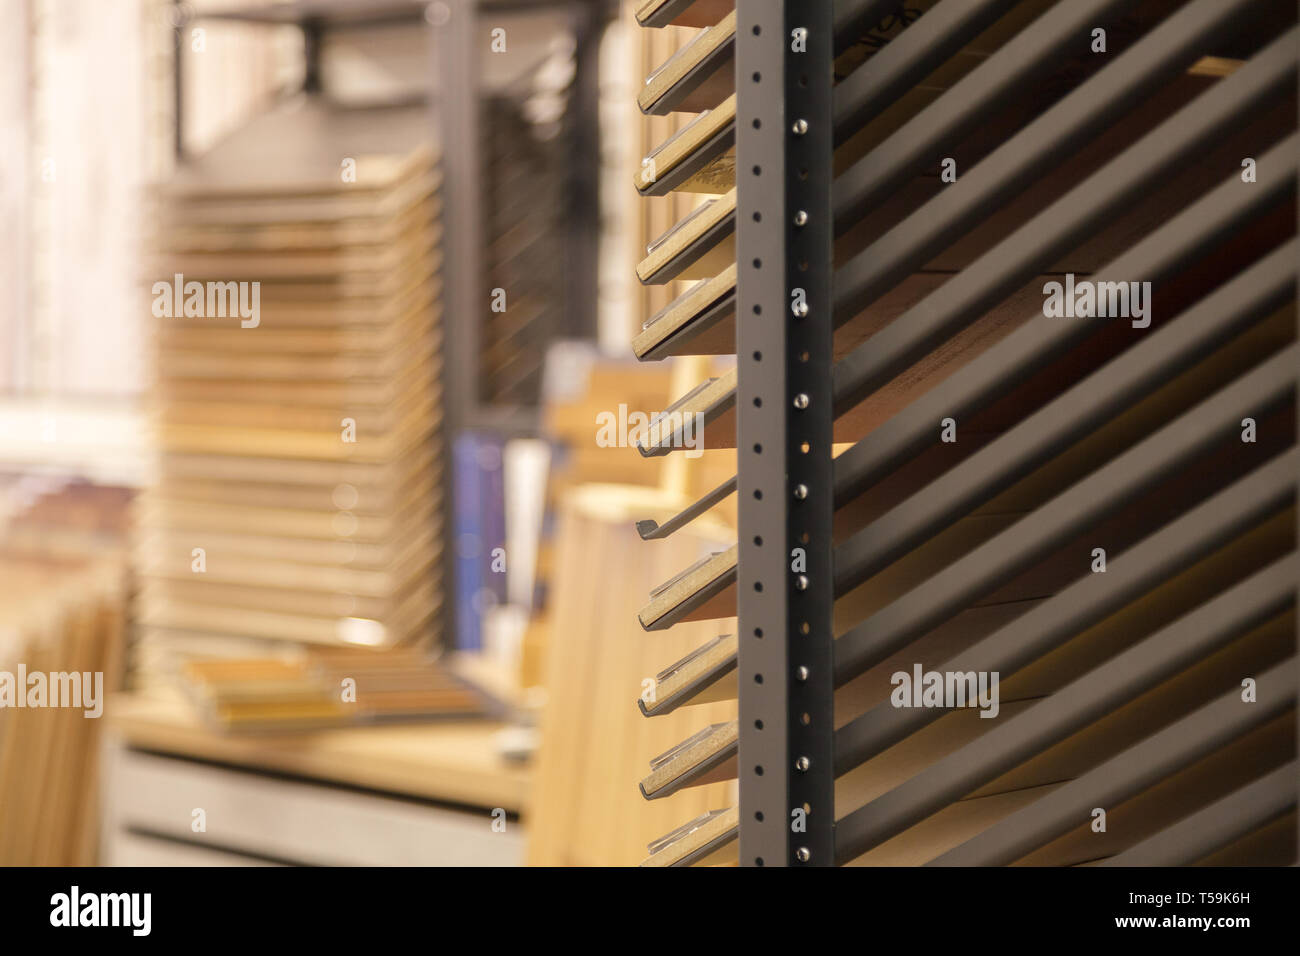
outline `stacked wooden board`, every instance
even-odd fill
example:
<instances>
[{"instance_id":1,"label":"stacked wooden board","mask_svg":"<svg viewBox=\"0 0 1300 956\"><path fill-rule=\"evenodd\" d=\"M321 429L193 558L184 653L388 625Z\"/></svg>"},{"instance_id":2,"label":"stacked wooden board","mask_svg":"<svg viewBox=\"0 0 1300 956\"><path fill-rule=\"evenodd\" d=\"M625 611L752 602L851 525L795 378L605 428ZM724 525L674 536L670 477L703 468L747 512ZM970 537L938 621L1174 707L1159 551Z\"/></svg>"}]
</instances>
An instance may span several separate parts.
<instances>
[{"instance_id":1,"label":"stacked wooden board","mask_svg":"<svg viewBox=\"0 0 1300 956\"><path fill-rule=\"evenodd\" d=\"M419 719L431 716L446 717L476 716L484 713L486 701L478 691L434 661L421 649L379 651L344 648L309 648L300 654L255 658L214 658L189 660L181 667L186 690L207 721L225 730L299 730L346 724Z\"/></svg>"},{"instance_id":2,"label":"stacked wooden board","mask_svg":"<svg viewBox=\"0 0 1300 956\"><path fill-rule=\"evenodd\" d=\"M651 70L637 100L643 114L671 118L671 133L648 151L635 175L634 186L653 208L665 205L679 219L648 242L635 274L647 289L675 287L675 295L642 297L653 308L633 342L634 355L643 361L679 356L734 354L734 342L719 339L714 348L663 347L681 328L703 325L734 309L736 274L734 238L735 202L735 122L734 61L736 13L732 2L682 2L646 0L635 9L638 22L653 33L684 34L682 45ZM651 718L655 734L665 722L681 728L671 738L676 745L660 746L637 785L642 796L659 810L654 818L672 822L670 832L644 843L650 853L642 865L655 866L734 862L738 824L737 795L734 788L736 608L708 611L709 588L696 581L735 553L723 537L706 549L695 548L688 564L650 589L652 605L689 603L701 611L664 641L643 650L649 672L637 701L638 717ZM637 522L642 537L668 537L652 546L658 553L681 551L700 529L733 506L725 478L696 511L719 509L691 528L676 529L672 518ZM722 365L698 383L675 381L679 398L664 409L665 416L697 406L703 408L735 385L735 366ZM638 449L646 456L655 438L669 442L681 437L656 433ZM699 359L678 358L685 370L706 371ZM643 628L656 626L644 607L638 616ZM663 220L652 211L643 216L648 225ZM704 448L731 447L705 438ZM705 418L705 427L716 432L715 422ZM705 643L689 637L702 631Z\"/></svg>"},{"instance_id":3,"label":"stacked wooden board","mask_svg":"<svg viewBox=\"0 0 1300 956\"><path fill-rule=\"evenodd\" d=\"M139 667L144 683L162 674L172 681L185 656L258 656L280 643L382 648L430 641L441 599L436 568L440 559L439 314L439 171L426 110L412 106L348 111L305 96L274 108L186 167L155 191L158 227L148 279L154 300L156 378L151 395L160 452L157 484L143 495L139 510ZM189 315L157 304L178 275L187 283L238 283L249 299L257 282L260 315Z\"/></svg>"},{"instance_id":4,"label":"stacked wooden board","mask_svg":"<svg viewBox=\"0 0 1300 956\"><path fill-rule=\"evenodd\" d=\"M1294 360L1295 305L1281 300L1233 319L1230 332L1168 360L1162 353L1267 270L1275 279L1294 228L1294 209L1281 200L1241 213L1236 232L1184 248L1190 230L1241 181L1242 156L1268 155L1282 178L1294 175L1284 140L1295 124L1295 97L1256 98L1238 122L1119 202L1121 171L1225 98L1224 84L1238 95L1280 61L1259 19L1210 24L1226 9L1153 0L1104 19L1111 51L1133 52L1123 70L1194 29L1199 40L1142 78L1142 95L1123 100L1099 94L1123 69L1082 42L1076 5L1045 0L975 4L917 2L866 31L836 36L834 160L834 437L851 447L834 461L835 809L870 835L873 812L897 814L897 833L837 850L836 862L893 865L960 860L959 848L1011 827L1057 790L1067 795L1121 772L1102 758L1140 745L1231 688L1240 674L1274 674L1294 633L1294 612L1282 606L1258 624L1095 724L1079 723L1003 774L983 777L960 764L959 752L985 736L1002 748L1041 714L1072 706L1070 694L1097 693L1111 670L1173 633L1161 630L1221 590L1280 573L1294 544L1294 510L1283 505L1234 539L1223 541L1077 630L1045 637L1043 619L1103 580L1092 547L1157 560L1165 528L1212 512L1217 488L1280 474L1295 430L1294 411L1264 403L1257 410L1269 439L1245 443L1229 429L1177 468L1098 508L1098 519L1018 565L1001 556L1084 491L1102 463L1125 465L1203 411L1249 372L1253 382ZM645 158L634 185L647 198L687 192L709 197L650 246L636 273L647 284L694 280L633 341L639 359L736 352L736 187L733 2L646 0L636 14L646 27L690 26L701 32L647 81L642 110L690 110L696 117ZM1124 834L1091 841L1087 824L1005 862L1070 863L1126 858L1138 834L1153 833L1259 771L1285 770L1295 754L1293 709L1151 791L1134 796L1115 811L1136 824ZM680 744L652 761L640 793L650 800L736 776L737 722L717 722L715 702L737 696L735 639L704 644L659 673L648 717L707 701L711 711ZM1043 308L1046 282L1112 272L1147 261L1156 289L1151 338L1127 322L1094 323L1029 374L1024 357L1050 337ZM920 661L969 666L980 656L1003 662L1001 718L981 721L972 710L911 719L890 704L891 675ZM698 558L655 589L638 616L647 632L736 615L738 546ZM739 820L735 806L695 815L651 846L648 866L734 861ZM1165 371L1165 380L1131 384L1130 399L1015 472L1004 463L1014 441L1045 441L1047 421L1068 416L1147 362ZM690 387L672 409L705 421L705 448L736 446L737 373L733 370ZM919 792L940 778L922 772L947 758L974 783L929 813L906 819L893 791ZM997 559L1009 562L999 578L932 611L955 579ZM998 68L1033 55L1040 81L1031 87L998 86ZM1031 238L1069 210L1083 225L1044 253ZM961 493L967 462L1007 472L1006 480ZM684 512L679 525L709 511L736 488L733 482ZM647 457L673 454L683 436L670 433L642 448ZM960 421L960 441L938 437L948 414ZM943 507L943 517L920 529L911 514ZM990 280L1017 257L1016 283ZM1268 825L1294 832L1294 809ZM1091 196L1111 214L1085 220ZM1248 79L1233 79L1251 54L1259 54ZM775 315L743 321L792 321L778 302ZM956 311L961 296L979 297L979 307ZM1104 112L1084 125L1085 101ZM840 14L874 6L845 0ZM923 339L937 313L949 321ZM1245 849L1215 860L1251 860ZM878 69L858 69L886 50ZM1186 784L1184 803L1167 799ZM904 633L896 620L922 621ZM1038 658L1017 649L1032 640Z\"/></svg>"},{"instance_id":5,"label":"stacked wooden board","mask_svg":"<svg viewBox=\"0 0 1300 956\"><path fill-rule=\"evenodd\" d=\"M126 536L129 495L124 489L38 479L35 493L28 478L0 476L0 661L0 669L9 685L0 719L0 866L94 865L97 856L100 729L108 695L120 687L122 646L127 599ZM32 676L45 675L45 706L31 707ZM78 675L71 690L54 695L54 674ZM55 695L68 706L52 707Z\"/></svg>"}]
</instances>

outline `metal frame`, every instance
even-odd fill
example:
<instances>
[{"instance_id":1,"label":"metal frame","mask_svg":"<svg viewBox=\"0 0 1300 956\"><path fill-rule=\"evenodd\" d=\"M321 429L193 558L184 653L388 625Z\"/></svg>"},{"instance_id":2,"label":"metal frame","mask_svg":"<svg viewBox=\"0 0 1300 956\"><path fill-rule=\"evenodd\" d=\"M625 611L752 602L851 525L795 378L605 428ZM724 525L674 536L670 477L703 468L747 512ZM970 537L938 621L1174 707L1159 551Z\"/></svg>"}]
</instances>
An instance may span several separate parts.
<instances>
[{"instance_id":1,"label":"metal frame","mask_svg":"<svg viewBox=\"0 0 1300 956\"><path fill-rule=\"evenodd\" d=\"M1296 362L1300 362L1300 346L1292 345L1217 392L1091 474L1087 483L1076 484L1038 508L1030 518L1022 519L947 566L941 576L913 589L845 632L836 642L835 667L838 684L842 684L878 664L1000 584L1045 557L1105 515L1174 474L1210 448L1245 415L1262 414L1291 397Z\"/></svg>"},{"instance_id":2,"label":"metal frame","mask_svg":"<svg viewBox=\"0 0 1300 956\"><path fill-rule=\"evenodd\" d=\"M1257 684L1266 690L1255 704L1243 708L1238 687L1058 788L1050 794L1012 814L931 862L929 866L999 866L1008 864L1035 850L1087 817L1091 807L1113 805L1169 777L1190 764L1284 713L1296 703L1297 689L1294 680L1296 661L1294 656L1259 675Z\"/></svg>"},{"instance_id":3,"label":"metal frame","mask_svg":"<svg viewBox=\"0 0 1300 956\"><path fill-rule=\"evenodd\" d=\"M834 839L831 520L832 516L831 425L831 186L833 18L830 4L803 4L788 0L755 0L738 5L736 52L737 124L737 315L739 502L739 720L740 861L742 865L832 865ZM805 31L806 49L795 49L800 30Z\"/></svg>"},{"instance_id":4,"label":"metal frame","mask_svg":"<svg viewBox=\"0 0 1300 956\"><path fill-rule=\"evenodd\" d=\"M931 764L915 776L841 819L837 833L837 852L845 862L878 845L1059 742L1211 654L1215 650L1272 619L1294 604L1295 556L1288 555L1109 660L995 729Z\"/></svg>"},{"instance_id":5,"label":"metal frame","mask_svg":"<svg viewBox=\"0 0 1300 956\"><path fill-rule=\"evenodd\" d=\"M452 327L444 340L445 357L442 430L449 454L456 435L467 429L483 429L507 436L535 435L540 427L537 409L484 405L479 387L480 319L488 299L482 214L483 202L480 147L480 105L478 96L431 96L431 121L440 131L444 181L444 234L455 239L444 243L444 315ZM566 296L572 306L566 335L594 334L598 204L589 200L585 183L595 182L599 163L598 90L593 82L578 89L579 102L573 113L577 126L569 130L576 141L575 154L588 164L572 170L566 186L573 225L565 250ZM441 0L445 16L434 18L431 72L443 92L478 88L480 72L475 33L480 9L514 13L537 8L519 0ZM607 5L555 0L570 11L577 42L578 76L596 76L588 64L598 53L600 26L611 11ZM455 561L448 561L443 568L442 644L450 646L457 629ZM451 533L457 512L449 474L444 477L443 526Z\"/></svg>"},{"instance_id":6,"label":"metal frame","mask_svg":"<svg viewBox=\"0 0 1300 956\"><path fill-rule=\"evenodd\" d=\"M1300 27L1281 36L1232 75L1180 111L981 256L952 279L873 338L869 347L859 346L838 363L835 370L835 406L844 411L934 348L938 343L1012 292L1020 283L1067 250L1085 240L1106 218L1153 186L1188 155L1193 155L1294 81L1295 67L1292 52ZM836 314L849 318L893 281L880 263L885 254L868 249L838 269L836 283ZM1001 194L994 177L974 181L991 192L995 201ZM1020 135L1034 134L1036 123Z\"/></svg>"},{"instance_id":7,"label":"metal frame","mask_svg":"<svg viewBox=\"0 0 1300 956\"><path fill-rule=\"evenodd\" d=\"M956 670L983 668L1009 673L1043 655L1181 573L1291 504L1300 454L1292 450L1231 485L1121 555L1111 565L1118 573L1086 576L949 660L944 667ZM941 717L942 710L892 707L887 701L842 726L836 733L836 762L841 774L878 754Z\"/></svg>"},{"instance_id":8,"label":"metal frame","mask_svg":"<svg viewBox=\"0 0 1300 956\"><path fill-rule=\"evenodd\" d=\"M1177 325L1091 373L1089 395L1069 392L827 554L831 507L848 501L919 449L936 407L980 408L1087 336L1077 329L1034 326L1012 336L852 448L831 468L829 445L832 420L1097 228L1103 216L1125 204L1294 81L1295 28L1262 46L1245 64L952 278L940 291L833 364L830 332L924 264L936 250L1189 65L1206 45L1238 28L1245 0L1196 0L1153 26L1127 51L1006 141L968 180L874 242L830 277L830 241L916 169L918 160L957 139L1058 61L1083 26L1136 7L1134 0L1080 0L1041 18L830 184L834 126L861 124L1009 7L998 0L939 6L830 92L832 47L885 7L883 0L847 0L834 6L755 0L738 6L736 53L738 566L740 865L835 864L855 858L1131 695L1136 667L1150 684L1295 602L1293 556L1244 581L1073 685L1075 698L1061 695L834 822L834 779L931 722L936 715L878 705L832 734L829 767L822 763L835 689L914 640L1123 501L1154 485L1207 449L1248 409L1275 408L1295 392L1298 346L1285 347L1071 488L833 640L830 623L834 599L1096 426L1127 396L1147 393L1286 300L1295 245L1288 241L1185 310ZM1296 450L1282 453L1136 544L1116 561L1124 576L1079 580L947 662L951 667L1015 669L1286 507L1296 495ZM1080 794L1142 787L1253 725L1262 711L1226 730L1226 704L1216 700L1156 737L1176 760L1142 742L1075 782L936 860L935 864L1009 862L1077 819ZM1234 176L1105 266L1158 278L1204 252L1295 186L1294 135L1267 151L1271 172L1244 196ZM1266 786L1249 786L1225 801L1263 820L1286 801L1276 774ZM663 528L677 527L730 490L725 483ZM796 27L809 28L807 52L794 54L789 43ZM791 811L808 804L807 831L791 831ZM806 310L791 310L794 288L805 289ZM1296 696L1294 686L1264 716L1274 715ZM1291 672L1291 661L1265 675L1275 683ZM806 570L791 568L792 554L805 549Z\"/></svg>"},{"instance_id":9,"label":"metal frame","mask_svg":"<svg viewBox=\"0 0 1300 956\"><path fill-rule=\"evenodd\" d=\"M430 121L441 133L441 158L444 186L442 204L444 235L449 241L443 242L443 315L457 327L443 338L442 444L446 452L443 477L442 527L453 548L442 566L441 645L452 648L458 631L455 484L451 457L457 435L471 417L477 395L480 343L479 314L486 297L480 168L479 157L479 104L477 96L436 96L429 99ZM464 84L477 84L478 68L477 46L471 42L476 18L476 0L442 0L445 17L433 19L433 38L430 44L431 75L437 77L439 89L467 88Z\"/></svg>"},{"instance_id":10,"label":"metal frame","mask_svg":"<svg viewBox=\"0 0 1300 956\"><path fill-rule=\"evenodd\" d=\"M936 411L970 414L1016 384L1041 357L1055 356L1089 334L1087 327L1044 327L1028 324L945 381L939 390L923 397L836 459L836 500L842 506L927 445ZM1107 271L1119 270L1158 278L1170 272L1178 263L1207 251L1283 192L1295 189L1296 165L1294 136L1267 153L1270 172L1260 177L1258 190L1244 196L1234 177L1196 201L1165 224L1102 268Z\"/></svg>"},{"instance_id":11,"label":"metal frame","mask_svg":"<svg viewBox=\"0 0 1300 956\"><path fill-rule=\"evenodd\" d=\"M1115 856L1097 862L1100 867L1174 866L1190 865L1251 832L1255 828L1279 817L1286 812L1295 798L1295 781L1300 778L1300 764L1292 760L1262 777Z\"/></svg>"},{"instance_id":12,"label":"metal frame","mask_svg":"<svg viewBox=\"0 0 1300 956\"><path fill-rule=\"evenodd\" d=\"M1023 185L1077 152L1161 85L1191 64L1208 38L1228 32L1250 0L1196 0L1150 32L1106 69L1097 73L995 149L963 177L963 190L943 191L844 265L837 285L836 310L844 321L940 252L953 236L965 233L1019 193ZM1184 109L1134 147L1133 155L1150 158L1147 166L1157 175L1162 164L1172 164L1197 146L1179 139L1198 135L1202 128L1192 121L1202 107ZM837 190L836 217L841 229L857 220L875 198L855 198L851 190ZM1067 195L1098 193L1125 164L1115 160ZM992 58L980 68L990 72L1020 61ZM1241 91L1243 109L1250 104L1251 87L1239 80ZM872 168L876 157L866 157L855 168ZM1032 235L1053 235L1052 229L1032 229ZM853 183L853 169L841 179ZM897 166L896 172L904 175L909 166ZM1210 127L1215 118L1207 116L1203 125ZM904 149L896 157L912 155Z\"/></svg>"}]
</instances>

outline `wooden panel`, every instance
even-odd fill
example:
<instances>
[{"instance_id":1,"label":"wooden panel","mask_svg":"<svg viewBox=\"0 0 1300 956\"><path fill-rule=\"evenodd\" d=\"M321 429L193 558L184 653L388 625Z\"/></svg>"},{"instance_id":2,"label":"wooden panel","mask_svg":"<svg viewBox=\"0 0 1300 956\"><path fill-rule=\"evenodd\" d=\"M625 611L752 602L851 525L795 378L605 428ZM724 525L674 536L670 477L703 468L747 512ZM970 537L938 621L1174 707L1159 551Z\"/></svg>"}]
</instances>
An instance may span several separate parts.
<instances>
[{"instance_id":1,"label":"wooden panel","mask_svg":"<svg viewBox=\"0 0 1300 956\"><path fill-rule=\"evenodd\" d=\"M443 597L436 572L442 540L438 477L446 463L436 436L440 404L440 174L423 112L418 106L347 111L316 100L281 102L205 154L186 162L152 195L159 224L151 268L165 283L258 281L261 316L253 328L234 318L159 315L153 358L158 373L153 402L160 480L138 504L143 571L138 617L149 635L149 667L167 659L166 646L193 647L184 634L323 643L399 643L431 639ZM342 157L355 160L354 177L343 177ZM204 549L204 566L192 567L195 548Z\"/></svg>"}]
</instances>

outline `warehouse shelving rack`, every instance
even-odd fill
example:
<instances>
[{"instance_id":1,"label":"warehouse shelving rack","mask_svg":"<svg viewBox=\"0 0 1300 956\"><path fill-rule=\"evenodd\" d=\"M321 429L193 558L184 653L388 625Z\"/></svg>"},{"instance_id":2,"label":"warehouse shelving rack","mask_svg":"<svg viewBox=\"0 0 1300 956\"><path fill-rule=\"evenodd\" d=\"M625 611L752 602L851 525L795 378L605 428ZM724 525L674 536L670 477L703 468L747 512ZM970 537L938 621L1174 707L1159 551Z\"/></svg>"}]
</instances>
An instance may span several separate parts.
<instances>
[{"instance_id":1,"label":"warehouse shelving rack","mask_svg":"<svg viewBox=\"0 0 1300 956\"><path fill-rule=\"evenodd\" d=\"M706 447L735 441L738 477L643 537L668 535L734 492L739 495L737 549L686 572L640 616L646 629L736 614L738 652L692 688L734 667L739 711L734 736L716 729L658 761L648 798L729 775L738 781L739 807L686 825L651 851L670 866L702 862L734 839L741 865L836 865L852 862L982 798L1006 802L913 861L933 865L1279 863L1295 862L1296 589L1297 395L1296 94L1300 41L1294 4L1255 0L1025 2L1012 0L838 0L833 4L749 0L735 4L733 131L708 129L696 164L664 185L672 190L734 142L734 288L717 278L686 293L641 358L725 352L727 323L734 324L736 379L692 392L673 410L704 415ZM953 712L893 707L886 698L839 722L835 706L858 680L922 647L955 671L998 672L1019 682L1006 719L950 732L900 773L880 760ZM1062 273L1061 262L1097 282L1149 281L1156 289L1157 326L1048 318L1030 281ZM719 4L644 0L637 12L644 27L716 25ZM839 336L926 269L943 276L843 343ZM876 408L881 392L918 362L930 379ZM892 109L893 124L841 163L838 151ZM712 225L675 252L689 266L725 231ZM1005 325L981 343L962 337L999 307ZM879 768L855 802L840 788L871 761ZM907 558L947 540L951 551L890 578ZM1111 833L1086 850L1099 809L1113 811ZM846 52L867 39L865 64L840 70ZM1272 434L1268 440L1238 440L1247 418ZM675 442L660 435L642 453L669 454ZM938 375L945 348L971 351ZM838 245L858 229L859 249L837 258ZM844 600L876 580L875 602ZM993 528L971 538L956 533L963 521ZM1013 514L985 507L1019 494ZM945 181L940 161L951 156L960 175ZM1259 689L1247 702L1236 674ZM946 443L949 426L970 444Z\"/></svg>"}]
</instances>

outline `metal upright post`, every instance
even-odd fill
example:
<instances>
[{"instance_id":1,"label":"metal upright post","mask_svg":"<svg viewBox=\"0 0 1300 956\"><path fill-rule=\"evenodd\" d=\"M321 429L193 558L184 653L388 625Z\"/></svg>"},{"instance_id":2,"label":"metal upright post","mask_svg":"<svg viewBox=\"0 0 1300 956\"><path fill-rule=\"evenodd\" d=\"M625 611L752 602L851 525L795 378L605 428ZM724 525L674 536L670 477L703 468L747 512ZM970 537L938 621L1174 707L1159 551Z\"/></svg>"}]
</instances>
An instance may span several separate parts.
<instances>
[{"instance_id":1,"label":"metal upright post","mask_svg":"<svg viewBox=\"0 0 1300 956\"><path fill-rule=\"evenodd\" d=\"M453 540L442 570L442 646L455 646L456 623L455 512L451 466L452 445L461 429L471 426L479 404L480 323L487 307L489 291L484 282L481 189L477 15L477 0L436 0L427 7L426 17L435 29L431 52L437 89L431 99L442 169L442 310L444 360L442 371L442 428L444 453L443 533Z\"/></svg>"},{"instance_id":2,"label":"metal upright post","mask_svg":"<svg viewBox=\"0 0 1300 956\"><path fill-rule=\"evenodd\" d=\"M304 46L304 65L303 92L311 94L320 94L324 88L321 72L321 55L325 29L323 18L311 16L303 19L300 24Z\"/></svg>"},{"instance_id":3,"label":"metal upright post","mask_svg":"<svg viewBox=\"0 0 1300 956\"><path fill-rule=\"evenodd\" d=\"M188 21L186 9L180 0L172 0L169 14L172 27L173 53L172 65L173 149L174 160L178 165L185 157L184 124L184 78L185 28Z\"/></svg>"},{"instance_id":4,"label":"metal upright post","mask_svg":"<svg viewBox=\"0 0 1300 956\"><path fill-rule=\"evenodd\" d=\"M740 858L742 865L832 865L834 816L832 642L832 294L832 4L782 0L750 0L737 6L737 314L739 502L739 720Z\"/></svg>"}]
</instances>

